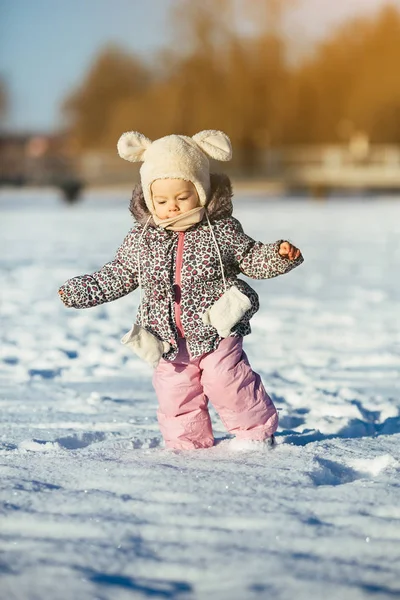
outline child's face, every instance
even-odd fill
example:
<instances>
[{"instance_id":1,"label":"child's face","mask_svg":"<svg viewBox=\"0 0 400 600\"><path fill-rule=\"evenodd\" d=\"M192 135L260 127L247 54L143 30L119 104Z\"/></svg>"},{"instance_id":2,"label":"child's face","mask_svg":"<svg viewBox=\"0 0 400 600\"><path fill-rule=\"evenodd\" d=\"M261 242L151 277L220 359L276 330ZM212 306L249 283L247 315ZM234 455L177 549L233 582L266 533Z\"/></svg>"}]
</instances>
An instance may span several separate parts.
<instances>
[{"instance_id":1,"label":"child's face","mask_svg":"<svg viewBox=\"0 0 400 600\"><path fill-rule=\"evenodd\" d=\"M158 179L153 182L151 186L152 197L157 217L161 219L166 219L180 215L191 210L199 205L199 200L195 186L190 182L179 179Z\"/></svg>"}]
</instances>

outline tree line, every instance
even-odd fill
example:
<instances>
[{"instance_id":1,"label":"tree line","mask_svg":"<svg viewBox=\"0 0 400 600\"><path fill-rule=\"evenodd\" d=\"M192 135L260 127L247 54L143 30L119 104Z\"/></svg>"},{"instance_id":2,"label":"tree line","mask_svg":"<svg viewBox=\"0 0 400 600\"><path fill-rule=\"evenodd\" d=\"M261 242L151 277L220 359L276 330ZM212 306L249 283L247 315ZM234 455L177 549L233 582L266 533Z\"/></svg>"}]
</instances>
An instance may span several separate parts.
<instances>
[{"instance_id":1,"label":"tree line","mask_svg":"<svg viewBox=\"0 0 400 600\"><path fill-rule=\"evenodd\" d=\"M373 17L358 17L339 27L315 47L312 53L296 63L289 58L289 45L282 28L282 16L288 8L288 0L192 0L180 4L172 14L172 38L179 42L157 54L151 63L119 47L107 47L99 55L79 88L66 99L64 106L72 136L79 150L110 149L124 130L139 130L152 139L175 132L190 135L202 129L221 129L227 132L236 146L247 156L267 148L295 144L334 143L345 142L357 131L365 132L372 143L400 143L400 10L389 4Z\"/></svg>"}]
</instances>

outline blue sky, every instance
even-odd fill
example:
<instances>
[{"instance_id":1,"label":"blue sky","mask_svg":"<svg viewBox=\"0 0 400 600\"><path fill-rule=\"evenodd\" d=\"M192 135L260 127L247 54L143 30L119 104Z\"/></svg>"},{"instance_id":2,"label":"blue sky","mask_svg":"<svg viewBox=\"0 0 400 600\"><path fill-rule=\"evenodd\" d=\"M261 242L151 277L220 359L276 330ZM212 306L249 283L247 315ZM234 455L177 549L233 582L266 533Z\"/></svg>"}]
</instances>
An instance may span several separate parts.
<instances>
[{"instance_id":1,"label":"blue sky","mask_svg":"<svg viewBox=\"0 0 400 600\"><path fill-rule=\"evenodd\" d=\"M63 99L80 84L94 59L104 45L113 42L139 53L150 59L155 50L171 43L168 16L171 6L186 0L0 0L0 76L6 81L10 97L10 107L5 127L22 131L50 131L60 124L60 105ZM384 0L297 0L297 6L288 14L286 26L291 39L297 40L299 49L322 36L334 25L354 13L371 11L385 4ZM396 4L400 4L400 0L391 0Z\"/></svg>"}]
</instances>

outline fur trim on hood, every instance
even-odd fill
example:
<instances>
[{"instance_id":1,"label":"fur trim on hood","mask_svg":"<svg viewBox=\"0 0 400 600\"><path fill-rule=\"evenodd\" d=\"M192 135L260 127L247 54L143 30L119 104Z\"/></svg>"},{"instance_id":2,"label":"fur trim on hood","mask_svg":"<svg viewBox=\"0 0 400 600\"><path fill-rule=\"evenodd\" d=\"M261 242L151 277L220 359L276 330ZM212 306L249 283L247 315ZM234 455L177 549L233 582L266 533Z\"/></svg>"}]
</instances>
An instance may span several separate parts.
<instances>
[{"instance_id":1,"label":"fur trim on hood","mask_svg":"<svg viewBox=\"0 0 400 600\"><path fill-rule=\"evenodd\" d=\"M209 215L210 221L214 221L226 218L232 216L233 209L232 202L232 188L230 180L228 176L224 174L210 174L210 180L211 186L209 195L205 206ZM149 218L150 214L146 204L141 184L137 184L133 190L132 198L130 204L130 211L134 218L137 222L144 225ZM156 227L152 218L149 223L151 226Z\"/></svg>"}]
</instances>

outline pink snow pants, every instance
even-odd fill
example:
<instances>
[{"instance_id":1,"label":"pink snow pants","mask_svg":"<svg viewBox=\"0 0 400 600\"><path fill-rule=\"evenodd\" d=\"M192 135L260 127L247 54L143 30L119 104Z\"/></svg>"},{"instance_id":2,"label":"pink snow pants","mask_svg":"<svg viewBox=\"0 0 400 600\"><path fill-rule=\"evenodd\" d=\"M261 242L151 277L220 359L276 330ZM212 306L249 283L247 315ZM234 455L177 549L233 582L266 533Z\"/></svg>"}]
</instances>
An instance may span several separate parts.
<instances>
[{"instance_id":1,"label":"pink snow pants","mask_svg":"<svg viewBox=\"0 0 400 600\"><path fill-rule=\"evenodd\" d=\"M159 401L158 422L167 448L182 449L204 448L213 446L214 440L210 418L207 406L209 400L218 413L227 430L241 439L262 440L270 436L276 431L278 424L278 416L274 405L264 388L259 375L252 370L242 347L242 338L230 337L223 339L216 350L193 359L188 352L184 338L179 340L179 354L173 362L162 359L154 372L153 383Z\"/></svg>"}]
</instances>

